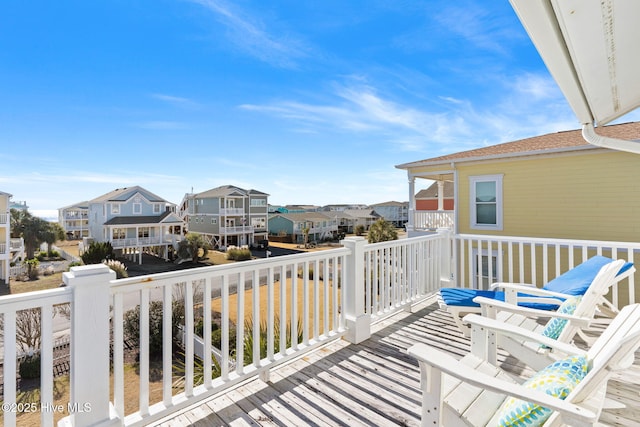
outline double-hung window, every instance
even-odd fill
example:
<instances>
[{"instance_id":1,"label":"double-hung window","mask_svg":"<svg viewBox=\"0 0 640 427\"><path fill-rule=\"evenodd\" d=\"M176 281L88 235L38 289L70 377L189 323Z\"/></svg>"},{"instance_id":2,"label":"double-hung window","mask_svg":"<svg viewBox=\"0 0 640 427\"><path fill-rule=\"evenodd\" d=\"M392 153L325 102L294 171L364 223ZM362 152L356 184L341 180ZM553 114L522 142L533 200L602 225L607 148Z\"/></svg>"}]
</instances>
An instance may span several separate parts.
<instances>
[{"instance_id":1,"label":"double-hung window","mask_svg":"<svg viewBox=\"0 0 640 427\"><path fill-rule=\"evenodd\" d=\"M503 224L502 222L503 216L502 183L503 175L487 175L483 176L474 176L470 177L470 224L471 229L492 230L503 230Z\"/></svg>"}]
</instances>

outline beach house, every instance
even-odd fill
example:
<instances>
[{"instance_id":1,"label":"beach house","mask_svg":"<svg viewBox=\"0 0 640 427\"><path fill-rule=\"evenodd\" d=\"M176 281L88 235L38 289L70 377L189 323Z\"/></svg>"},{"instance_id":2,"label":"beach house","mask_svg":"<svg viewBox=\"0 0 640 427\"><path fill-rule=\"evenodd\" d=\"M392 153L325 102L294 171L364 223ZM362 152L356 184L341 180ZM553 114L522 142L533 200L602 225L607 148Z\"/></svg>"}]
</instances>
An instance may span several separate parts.
<instances>
[{"instance_id":1,"label":"beach house","mask_svg":"<svg viewBox=\"0 0 640 427\"><path fill-rule=\"evenodd\" d=\"M186 194L180 204L179 213L187 225L188 231L202 235L212 248L224 249L231 245L236 246L248 245L252 246L262 240L267 239L268 231L268 194L254 189L244 189L231 185L225 185L201 192Z\"/></svg>"},{"instance_id":2,"label":"beach house","mask_svg":"<svg viewBox=\"0 0 640 427\"><path fill-rule=\"evenodd\" d=\"M64 229L68 239L81 239L89 236L89 212L88 201L81 202L58 209L58 222L62 227Z\"/></svg>"},{"instance_id":3,"label":"beach house","mask_svg":"<svg viewBox=\"0 0 640 427\"><path fill-rule=\"evenodd\" d=\"M169 260L171 251L177 249L177 244L183 238L184 224L181 218L176 215L174 204L139 186L131 186L117 189L88 201L88 221L89 235L86 239L85 246L89 241L102 242L109 242L117 253L137 260L142 264L142 254L146 252Z\"/></svg>"}]
</instances>

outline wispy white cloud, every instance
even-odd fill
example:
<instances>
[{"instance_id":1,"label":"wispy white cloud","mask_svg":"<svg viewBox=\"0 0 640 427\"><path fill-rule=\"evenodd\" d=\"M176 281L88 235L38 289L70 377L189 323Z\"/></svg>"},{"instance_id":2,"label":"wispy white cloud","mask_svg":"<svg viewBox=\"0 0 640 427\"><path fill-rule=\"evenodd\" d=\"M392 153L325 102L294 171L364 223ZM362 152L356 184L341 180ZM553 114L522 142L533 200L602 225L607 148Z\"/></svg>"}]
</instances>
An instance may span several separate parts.
<instances>
[{"instance_id":1,"label":"wispy white cloud","mask_svg":"<svg viewBox=\"0 0 640 427\"><path fill-rule=\"evenodd\" d=\"M492 12L481 7L476 4L467 2L462 5L458 3L454 6L446 7L439 13L435 17L436 22L440 25L441 30L452 34L457 38L461 38L479 48L489 51L500 53L506 53L505 43L514 37L514 32L511 26L504 22L504 18L497 17Z\"/></svg>"},{"instance_id":2,"label":"wispy white cloud","mask_svg":"<svg viewBox=\"0 0 640 427\"><path fill-rule=\"evenodd\" d=\"M150 95L153 98L170 104L182 108L193 108L198 106L198 104L192 100L187 98L175 96L164 94L155 93Z\"/></svg>"},{"instance_id":3,"label":"wispy white cloud","mask_svg":"<svg viewBox=\"0 0 640 427\"><path fill-rule=\"evenodd\" d=\"M296 123L296 130L307 129L310 133L330 130L347 134L371 135L372 140L385 141L397 150L440 154L443 147L452 152L508 141L555 131L575 128L577 124L566 102L549 76L526 73L521 75L505 76L493 86L485 104L444 94L433 96L429 102L409 104L410 100L398 101L385 97L363 79L351 84L334 85L331 100L324 103L312 103L288 100L280 100L264 104L241 104L240 109L265 114Z\"/></svg>"},{"instance_id":4,"label":"wispy white cloud","mask_svg":"<svg viewBox=\"0 0 640 427\"><path fill-rule=\"evenodd\" d=\"M308 55L308 49L299 38L285 34L275 34L275 30L265 29L266 25L255 16L250 15L236 5L222 0L190 0L204 7L214 14L219 22L227 28L229 41L242 51L260 60L276 67L289 68L297 68L297 60Z\"/></svg>"}]
</instances>

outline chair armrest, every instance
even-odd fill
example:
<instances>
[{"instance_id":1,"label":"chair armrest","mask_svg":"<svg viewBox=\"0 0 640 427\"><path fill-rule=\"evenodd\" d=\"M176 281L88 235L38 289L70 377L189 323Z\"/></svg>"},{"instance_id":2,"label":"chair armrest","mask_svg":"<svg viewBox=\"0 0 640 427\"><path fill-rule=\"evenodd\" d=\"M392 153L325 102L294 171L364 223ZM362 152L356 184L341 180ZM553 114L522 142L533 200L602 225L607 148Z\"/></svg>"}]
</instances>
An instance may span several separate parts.
<instances>
[{"instance_id":1,"label":"chair armrest","mask_svg":"<svg viewBox=\"0 0 640 427\"><path fill-rule=\"evenodd\" d=\"M501 322L497 320L475 314L468 314L463 319L464 322L504 335L513 336L529 342L535 342L561 352L568 355L586 355L586 352L572 345L558 341L518 326L513 325Z\"/></svg>"},{"instance_id":2,"label":"chair armrest","mask_svg":"<svg viewBox=\"0 0 640 427\"><path fill-rule=\"evenodd\" d=\"M526 307L524 307L484 297L475 297L473 301L481 305L482 313L489 313L495 310L500 311L507 311L513 313L520 314L528 317L545 318L555 318L566 319L582 329L591 325L592 319L567 314L559 313L556 311L542 310Z\"/></svg>"},{"instance_id":3,"label":"chair armrest","mask_svg":"<svg viewBox=\"0 0 640 427\"><path fill-rule=\"evenodd\" d=\"M514 291L521 292L525 293L529 295L533 295L543 297L556 297L560 298L565 299L573 295L566 294L547 290L546 289L538 288L532 285L526 285L511 283L500 283L500 288L506 291Z\"/></svg>"},{"instance_id":4,"label":"chair armrest","mask_svg":"<svg viewBox=\"0 0 640 427\"><path fill-rule=\"evenodd\" d=\"M490 283L489 289L491 290L495 290L502 289L509 286L514 285L519 286L523 288L529 289L530 288L537 288L536 285L528 283L523 283L501 282L495 282L491 284Z\"/></svg>"},{"instance_id":5,"label":"chair armrest","mask_svg":"<svg viewBox=\"0 0 640 427\"><path fill-rule=\"evenodd\" d=\"M428 368L433 367L455 378L461 379L465 383L498 393L536 403L542 406L568 415L571 419L580 420L581 422L592 423L597 420L597 415L588 409L549 395L543 392L523 387L521 384L515 384L480 372L460 362L448 354L422 343L414 345L408 349L408 353Z\"/></svg>"}]
</instances>

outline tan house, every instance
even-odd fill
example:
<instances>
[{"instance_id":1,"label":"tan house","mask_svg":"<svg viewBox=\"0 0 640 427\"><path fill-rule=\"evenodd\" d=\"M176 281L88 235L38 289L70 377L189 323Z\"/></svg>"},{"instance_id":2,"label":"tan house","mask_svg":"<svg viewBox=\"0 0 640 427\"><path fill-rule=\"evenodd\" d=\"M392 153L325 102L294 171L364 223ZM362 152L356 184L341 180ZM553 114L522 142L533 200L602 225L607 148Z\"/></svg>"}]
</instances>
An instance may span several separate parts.
<instances>
[{"instance_id":1,"label":"tan house","mask_svg":"<svg viewBox=\"0 0 640 427\"><path fill-rule=\"evenodd\" d=\"M578 130L554 133L413 162L395 166L408 172L411 195L415 195L416 179L454 182L455 233L601 240L640 241L640 157L588 144ZM640 121L602 127L600 133L609 137L631 140L640 140ZM416 201L415 196L411 201L408 229L410 235L420 234L424 228L415 223Z\"/></svg>"}]
</instances>

